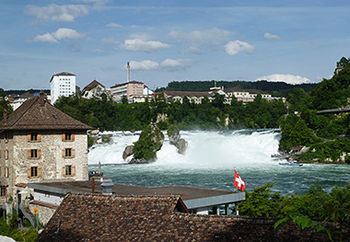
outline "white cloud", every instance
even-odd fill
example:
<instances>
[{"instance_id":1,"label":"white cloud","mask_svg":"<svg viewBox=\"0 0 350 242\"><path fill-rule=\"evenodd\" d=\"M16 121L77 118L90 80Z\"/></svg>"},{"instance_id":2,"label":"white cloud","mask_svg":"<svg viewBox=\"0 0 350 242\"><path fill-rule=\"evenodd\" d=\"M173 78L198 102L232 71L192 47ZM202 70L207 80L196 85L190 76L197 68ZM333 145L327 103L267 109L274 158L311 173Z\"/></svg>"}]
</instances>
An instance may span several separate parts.
<instances>
[{"instance_id":1,"label":"white cloud","mask_svg":"<svg viewBox=\"0 0 350 242\"><path fill-rule=\"evenodd\" d=\"M276 40L281 38L277 35L274 35L270 33L266 32L264 35L264 38L270 40Z\"/></svg>"},{"instance_id":2,"label":"white cloud","mask_svg":"<svg viewBox=\"0 0 350 242\"><path fill-rule=\"evenodd\" d=\"M191 66L192 62L191 60L185 59L166 59L160 63L151 60L135 61L130 61L130 66L132 70L158 70L173 71L186 69L187 67Z\"/></svg>"},{"instance_id":3,"label":"white cloud","mask_svg":"<svg viewBox=\"0 0 350 242\"><path fill-rule=\"evenodd\" d=\"M225 49L226 53L227 53L232 56L237 54L238 53L243 51L247 53L251 53L254 49L254 46L253 46L246 42L238 40L234 40L236 41L230 41L225 45Z\"/></svg>"},{"instance_id":4,"label":"white cloud","mask_svg":"<svg viewBox=\"0 0 350 242\"><path fill-rule=\"evenodd\" d=\"M191 61L190 60L182 59L176 59L178 60L172 59L165 59L160 65L161 68L167 70L172 71L181 70L185 69L191 65Z\"/></svg>"},{"instance_id":5,"label":"white cloud","mask_svg":"<svg viewBox=\"0 0 350 242\"><path fill-rule=\"evenodd\" d=\"M82 37L82 35L75 30L67 28L59 28L56 32L50 33L46 33L41 35L37 35L33 40L33 41L38 42L43 42L56 43L60 40L69 39L76 39Z\"/></svg>"},{"instance_id":6,"label":"white cloud","mask_svg":"<svg viewBox=\"0 0 350 242\"><path fill-rule=\"evenodd\" d=\"M226 30L221 29L214 27L214 28L206 30L196 30L188 33L176 31L172 31L168 33L168 36L172 38L176 41L189 41L193 44L198 46L199 45L219 45L227 41L228 41L229 37L233 34L233 32Z\"/></svg>"},{"instance_id":7,"label":"white cloud","mask_svg":"<svg viewBox=\"0 0 350 242\"><path fill-rule=\"evenodd\" d=\"M42 7L34 6L31 5L27 7L26 12L27 14L32 15L41 20L45 20L60 21L67 22L74 21L75 18L87 15L89 11L88 6L84 5L62 5L50 4L50 5Z\"/></svg>"},{"instance_id":8,"label":"white cloud","mask_svg":"<svg viewBox=\"0 0 350 242\"><path fill-rule=\"evenodd\" d=\"M44 42L55 43L59 42L51 35L53 34L48 33L44 33L46 34L38 35L33 39L33 41L38 42Z\"/></svg>"},{"instance_id":9,"label":"white cloud","mask_svg":"<svg viewBox=\"0 0 350 242\"><path fill-rule=\"evenodd\" d=\"M125 26L119 25L121 24L113 23L113 22L106 25L108 27L118 28L122 28Z\"/></svg>"},{"instance_id":10,"label":"white cloud","mask_svg":"<svg viewBox=\"0 0 350 242\"><path fill-rule=\"evenodd\" d=\"M159 63L154 61L148 60L145 60L141 61L130 61L130 66L132 70L153 70L158 68L159 67Z\"/></svg>"},{"instance_id":11,"label":"white cloud","mask_svg":"<svg viewBox=\"0 0 350 242\"><path fill-rule=\"evenodd\" d=\"M75 30L68 28L59 28L57 31L52 34L55 38L59 40L64 39L76 39L82 37L82 35L80 34Z\"/></svg>"},{"instance_id":12,"label":"white cloud","mask_svg":"<svg viewBox=\"0 0 350 242\"><path fill-rule=\"evenodd\" d=\"M121 48L130 51L142 51L149 52L154 51L165 48L169 48L171 46L170 45L163 43L159 41L147 41L140 39L130 39L124 41L124 44L120 45Z\"/></svg>"},{"instance_id":13,"label":"white cloud","mask_svg":"<svg viewBox=\"0 0 350 242\"><path fill-rule=\"evenodd\" d=\"M271 74L273 75L263 76L256 79L257 80L266 80L272 82L283 82L291 84L297 84L308 83L312 82L308 78L297 75L287 74Z\"/></svg>"}]
</instances>

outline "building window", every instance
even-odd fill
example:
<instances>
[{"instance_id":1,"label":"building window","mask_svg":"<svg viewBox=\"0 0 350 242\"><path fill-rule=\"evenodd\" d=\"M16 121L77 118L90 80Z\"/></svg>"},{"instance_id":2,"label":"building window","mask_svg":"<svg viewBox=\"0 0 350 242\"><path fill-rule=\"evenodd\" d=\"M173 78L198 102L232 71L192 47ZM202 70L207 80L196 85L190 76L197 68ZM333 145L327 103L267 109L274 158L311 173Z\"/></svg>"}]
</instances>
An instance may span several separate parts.
<instances>
[{"instance_id":1,"label":"building window","mask_svg":"<svg viewBox=\"0 0 350 242\"><path fill-rule=\"evenodd\" d=\"M31 177L37 177L38 175L38 167L31 167L31 174L30 172Z\"/></svg>"},{"instance_id":2,"label":"building window","mask_svg":"<svg viewBox=\"0 0 350 242\"><path fill-rule=\"evenodd\" d=\"M38 134L36 133L32 133L31 136L31 141L37 141L38 139Z\"/></svg>"},{"instance_id":3,"label":"building window","mask_svg":"<svg viewBox=\"0 0 350 242\"><path fill-rule=\"evenodd\" d=\"M31 149L31 158L33 159L34 158L38 158L38 150L36 149Z\"/></svg>"},{"instance_id":4,"label":"building window","mask_svg":"<svg viewBox=\"0 0 350 242\"><path fill-rule=\"evenodd\" d=\"M6 195L6 187L5 186L1 186L0 189L0 195L1 197L5 197Z\"/></svg>"},{"instance_id":5,"label":"building window","mask_svg":"<svg viewBox=\"0 0 350 242\"><path fill-rule=\"evenodd\" d=\"M28 142L40 142L41 140L41 135L37 133L31 133L29 134L28 135Z\"/></svg>"},{"instance_id":6,"label":"building window","mask_svg":"<svg viewBox=\"0 0 350 242\"><path fill-rule=\"evenodd\" d=\"M9 152L10 151L6 150L4 152L4 157L7 161L9 158Z\"/></svg>"},{"instance_id":7,"label":"building window","mask_svg":"<svg viewBox=\"0 0 350 242\"><path fill-rule=\"evenodd\" d=\"M37 149L30 149L29 151L28 149L27 158L30 159L40 159L41 157L41 150Z\"/></svg>"},{"instance_id":8,"label":"building window","mask_svg":"<svg viewBox=\"0 0 350 242\"><path fill-rule=\"evenodd\" d=\"M65 175L67 176L71 176L72 174L72 166L70 165L66 165L65 168Z\"/></svg>"},{"instance_id":9,"label":"building window","mask_svg":"<svg viewBox=\"0 0 350 242\"><path fill-rule=\"evenodd\" d=\"M66 133L65 136L65 140L67 141L71 141L72 139L72 134L70 133Z\"/></svg>"},{"instance_id":10,"label":"building window","mask_svg":"<svg viewBox=\"0 0 350 242\"><path fill-rule=\"evenodd\" d=\"M74 141L75 139L75 135L69 132L65 133L63 133L62 136L62 141Z\"/></svg>"},{"instance_id":11,"label":"building window","mask_svg":"<svg viewBox=\"0 0 350 242\"><path fill-rule=\"evenodd\" d=\"M70 148L66 148L65 151L65 157L72 157L72 149Z\"/></svg>"},{"instance_id":12,"label":"building window","mask_svg":"<svg viewBox=\"0 0 350 242\"><path fill-rule=\"evenodd\" d=\"M4 169L4 177L8 178L9 176L9 169L10 168L6 167Z\"/></svg>"}]
</instances>

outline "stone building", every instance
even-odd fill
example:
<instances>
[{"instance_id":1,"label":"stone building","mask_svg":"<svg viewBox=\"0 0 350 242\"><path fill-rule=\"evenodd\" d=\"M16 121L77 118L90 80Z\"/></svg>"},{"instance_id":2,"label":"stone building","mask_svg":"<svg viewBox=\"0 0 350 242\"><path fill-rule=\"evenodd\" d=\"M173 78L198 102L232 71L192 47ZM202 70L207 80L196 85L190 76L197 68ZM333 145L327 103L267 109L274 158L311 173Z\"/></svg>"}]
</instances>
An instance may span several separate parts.
<instances>
[{"instance_id":1,"label":"stone building","mask_svg":"<svg viewBox=\"0 0 350 242\"><path fill-rule=\"evenodd\" d=\"M55 179L66 180L88 180L88 161L87 130L92 129L92 127L78 121L48 103L44 96L42 91L39 97L35 97L28 100L22 105L7 117L5 112L4 118L0 123L0 184L1 188L0 197L0 203L11 197L20 205L21 199L21 195L26 189L28 183L47 181Z\"/></svg>"}]
</instances>

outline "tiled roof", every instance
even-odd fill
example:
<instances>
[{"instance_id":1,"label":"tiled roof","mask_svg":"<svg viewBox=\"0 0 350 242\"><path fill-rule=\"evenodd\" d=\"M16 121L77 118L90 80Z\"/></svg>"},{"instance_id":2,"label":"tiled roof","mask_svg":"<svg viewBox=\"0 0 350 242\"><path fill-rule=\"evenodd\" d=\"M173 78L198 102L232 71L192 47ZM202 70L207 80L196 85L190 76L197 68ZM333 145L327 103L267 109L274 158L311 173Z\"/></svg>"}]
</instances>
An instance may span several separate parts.
<instances>
[{"instance_id":1,"label":"tiled roof","mask_svg":"<svg viewBox=\"0 0 350 242\"><path fill-rule=\"evenodd\" d=\"M112 88L113 88L125 85L130 84L144 84L144 83L137 81L132 81L128 82L119 84L117 84L111 87Z\"/></svg>"},{"instance_id":2,"label":"tiled roof","mask_svg":"<svg viewBox=\"0 0 350 242\"><path fill-rule=\"evenodd\" d=\"M7 130L88 130L93 128L71 117L53 106L45 100L43 98L42 94L41 97L35 97L27 100L17 109L8 116L7 120L2 120L0 123L0 131ZM42 98L43 104L41 102L41 98Z\"/></svg>"},{"instance_id":3,"label":"tiled roof","mask_svg":"<svg viewBox=\"0 0 350 242\"><path fill-rule=\"evenodd\" d=\"M93 81L86 86L84 88L82 92L86 91L90 91L92 89L96 86L99 85L103 87L104 88L106 87L97 81L95 80Z\"/></svg>"},{"instance_id":4,"label":"tiled roof","mask_svg":"<svg viewBox=\"0 0 350 242\"><path fill-rule=\"evenodd\" d=\"M144 197L132 197L73 194L68 194L38 237L38 241L155 241L270 241L324 241L328 236L324 233L316 233L315 229L306 229L302 230L294 224L289 224L275 231L274 224L278 219L255 218L217 215L198 215L186 213L180 210L184 208L179 197L173 196L162 197L158 196ZM349 236L349 231L345 231L344 237Z\"/></svg>"}]
</instances>

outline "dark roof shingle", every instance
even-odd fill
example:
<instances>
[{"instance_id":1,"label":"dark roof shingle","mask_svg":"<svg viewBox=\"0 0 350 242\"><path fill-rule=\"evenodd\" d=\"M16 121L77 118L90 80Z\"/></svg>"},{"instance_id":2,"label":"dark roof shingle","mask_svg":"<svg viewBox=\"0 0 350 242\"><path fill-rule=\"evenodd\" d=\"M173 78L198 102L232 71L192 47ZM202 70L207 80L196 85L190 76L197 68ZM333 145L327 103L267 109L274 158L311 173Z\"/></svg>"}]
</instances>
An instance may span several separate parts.
<instances>
[{"instance_id":1,"label":"dark roof shingle","mask_svg":"<svg viewBox=\"0 0 350 242\"><path fill-rule=\"evenodd\" d=\"M53 106L45 100L43 106L40 102L40 98L44 97L34 97L26 101L17 109L8 116L7 120L2 120L0 123L0 131L5 130L89 130L93 128L75 119Z\"/></svg>"}]
</instances>

